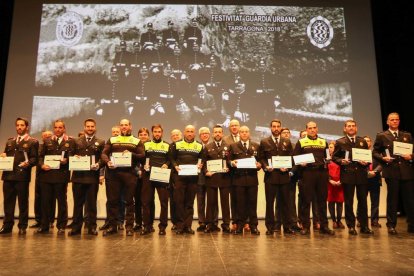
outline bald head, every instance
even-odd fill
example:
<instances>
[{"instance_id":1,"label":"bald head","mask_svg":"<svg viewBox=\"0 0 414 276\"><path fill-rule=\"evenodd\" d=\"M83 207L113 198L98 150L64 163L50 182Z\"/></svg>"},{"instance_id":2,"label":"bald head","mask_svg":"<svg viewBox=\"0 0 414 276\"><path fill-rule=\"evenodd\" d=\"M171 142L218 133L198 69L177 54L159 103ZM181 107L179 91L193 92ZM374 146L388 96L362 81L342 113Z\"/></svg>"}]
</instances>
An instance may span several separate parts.
<instances>
[{"instance_id":1,"label":"bald head","mask_svg":"<svg viewBox=\"0 0 414 276\"><path fill-rule=\"evenodd\" d=\"M184 130L184 139L188 142L192 142L194 140L195 136L195 127L192 125L187 125Z\"/></svg>"}]
</instances>

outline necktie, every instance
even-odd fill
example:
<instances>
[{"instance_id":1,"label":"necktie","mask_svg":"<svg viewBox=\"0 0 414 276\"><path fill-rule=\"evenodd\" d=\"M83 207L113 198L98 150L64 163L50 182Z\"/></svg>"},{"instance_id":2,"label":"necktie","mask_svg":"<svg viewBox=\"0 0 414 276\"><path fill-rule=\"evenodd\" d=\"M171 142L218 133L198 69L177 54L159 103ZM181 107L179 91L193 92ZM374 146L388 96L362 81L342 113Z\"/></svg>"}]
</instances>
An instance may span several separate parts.
<instances>
[{"instance_id":1,"label":"necktie","mask_svg":"<svg viewBox=\"0 0 414 276\"><path fill-rule=\"evenodd\" d=\"M393 132L393 134L396 140L397 138L398 140L398 136L397 132Z\"/></svg>"},{"instance_id":2,"label":"necktie","mask_svg":"<svg viewBox=\"0 0 414 276\"><path fill-rule=\"evenodd\" d=\"M353 137L352 136L351 141L354 145L355 141Z\"/></svg>"},{"instance_id":3,"label":"necktie","mask_svg":"<svg viewBox=\"0 0 414 276\"><path fill-rule=\"evenodd\" d=\"M17 144L20 143L21 139L21 137L19 135L17 139Z\"/></svg>"},{"instance_id":4,"label":"necktie","mask_svg":"<svg viewBox=\"0 0 414 276\"><path fill-rule=\"evenodd\" d=\"M275 138L275 143L277 146L278 142L278 138Z\"/></svg>"},{"instance_id":5,"label":"necktie","mask_svg":"<svg viewBox=\"0 0 414 276\"><path fill-rule=\"evenodd\" d=\"M87 142L90 142L92 138L91 137L87 137Z\"/></svg>"},{"instance_id":6,"label":"necktie","mask_svg":"<svg viewBox=\"0 0 414 276\"><path fill-rule=\"evenodd\" d=\"M244 141L243 145L246 150L247 150L247 143L245 142Z\"/></svg>"},{"instance_id":7,"label":"necktie","mask_svg":"<svg viewBox=\"0 0 414 276\"><path fill-rule=\"evenodd\" d=\"M221 143L217 142L217 148L220 148L220 144Z\"/></svg>"},{"instance_id":8,"label":"necktie","mask_svg":"<svg viewBox=\"0 0 414 276\"><path fill-rule=\"evenodd\" d=\"M234 141L237 142L239 141L239 136L235 135L237 136L234 136Z\"/></svg>"}]
</instances>

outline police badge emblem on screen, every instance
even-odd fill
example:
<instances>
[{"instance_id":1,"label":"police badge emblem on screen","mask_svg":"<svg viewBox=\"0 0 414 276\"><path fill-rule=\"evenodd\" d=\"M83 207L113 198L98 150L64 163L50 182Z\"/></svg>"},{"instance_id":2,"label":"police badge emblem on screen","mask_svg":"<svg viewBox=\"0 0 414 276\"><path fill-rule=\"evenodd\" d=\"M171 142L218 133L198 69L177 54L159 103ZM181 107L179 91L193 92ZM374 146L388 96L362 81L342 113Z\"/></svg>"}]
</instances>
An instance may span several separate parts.
<instances>
[{"instance_id":1,"label":"police badge emblem on screen","mask_svg":"<svg viewBox=\"0 0 414 276\"><path fill-rule=\"evenodd\" d=\"M67 12L61 16L57 19L56 32L56 38L62 45L67 46L72 46L78 43L82 37L83 31L83 21L82 16L75 12Z\"/></svg>"}]
</instances>

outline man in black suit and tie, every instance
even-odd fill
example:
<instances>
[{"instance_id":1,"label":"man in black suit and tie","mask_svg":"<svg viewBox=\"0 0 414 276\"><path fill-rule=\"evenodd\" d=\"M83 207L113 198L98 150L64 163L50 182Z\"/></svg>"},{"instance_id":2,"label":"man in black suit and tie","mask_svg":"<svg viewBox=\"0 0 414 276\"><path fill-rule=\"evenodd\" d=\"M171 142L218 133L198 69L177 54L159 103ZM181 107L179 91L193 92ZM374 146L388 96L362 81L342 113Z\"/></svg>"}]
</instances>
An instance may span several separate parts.
<instances>
[{"instance_id":1,"label":"man in black suit and tie","mask_svg":"<svg viewBox=\"0 0 414 276\"><path fill-rule=\"evenodd\" d=\"M408 232L414 233L414 182L413 157L413 153L397 154L394 153L394 142L413 144L413 139L411 133L399 130L400 118L398 113L389 113L387 120L388 130L378 133L375 140L373 152L373 156L383 167L382 175L387 183L387 222L388 232L393 235L397 234L395 229L397 222L397 212L399 193L401 188L403 202L407 217L408 228Z\"/></svg>"},{"instance_id":2,"label":"man in black suit and tie","mask_svg":"<svg viewBox=\"0 0 414 276\"><path fill-rule=\"evenodd\" d=\"M29 136L28 132L29 128L29 123L27 119L18 117L15 122L17 137L13 137L7 140L4 152L0 155L0 159L7 157L14 157L13 164L13 169L10 171L3 171L2 175L3 185L4 207L4 219L3 226L0 230L0 234L4 234L11 233L14 223L14 217L16 201L18 197L19 211L19 221L18 225L19 231L19 235L24 235L28 226L28 211L29 185L31 177L31 168L37 164L39 142L37 140Z\"/></svg>"},{"instance_id":3,"label":"man in black suit and tie","mask_svg":"<svg viewBox=\"0 0 414 276\"><path fill-rule=\"evenodd\" d=\"M36 231L39 233L49 233L49 222L52 210L51 209L51 205L54 201L56 196L58 203L58 215L57 222L58 234L64 234L68 219L67 202L67 186L70 179L70 175L68 159L71 154L72 156L75 148L75 141L73 138L66 135L65 123L61 120L55 120L53 131L54 135L50 138L45 140L43 145L43 149L39 157L39 161L42 170L39 174L40 182L41 182L42 212L41 227ZM52 165L57 161L52 156L60 156L58 166L54 167ZM47 162L47 159L54 159L55 162Z\"/></svg>"},{"instance_id":4,"label":"man in black suit and tie","mask_svg":"<svg viewBox=\"0 0 414 276\"><path fill-rule=\"evenodd\" d=\"M83 211L85 203L86 202L85 210L87 210L88 224L88 234L93 235L97 235L98 233L96 229L97 205L97 196L99 185L99 178L100 174L99 170L104 164L100 159L105 143L105 141L96 137L96 120L89 118L84 121L84 135L80 136L75 142L74 158L81 156L88 156L91 160L90 170L84 171L73 171L72 178L74 202L74 209L72 229L68 234L72 236L80 234L83 222Z\"/></svg>"},{"instance_id":5,"label":"man in black suit and tie","mask_svg":"<svg viewBox=\"0 0 414 276\"><path fill-rule=\"evenodd\" d=\"M272 156L291 156L293 152L293 147L290 140L280 136L281 126L281 120L275 119L270 122L270 127L272 135L269 137L261 140L259 150L260 162L265 172L265 178L266 214L266 235L271 235L276 232L275 217L275 198L281 209L282 221L284 232L286 234L295 234L291 227L293 224L289 216L290 212L290 201L289 188L290 180L288 167L280 168L276 164L272 164Z\"/></svg>"},{"instance_id":6,"label":"man in black suit and tie","mask_svg":"<svg viewBox=\"0 0 414 276\"><path fill-rule=\"evenodd\" d=\"M192 96L192 101L193 119L195 126L203 126L212 127L214 122L213 115L216 110L216 104L213 95L207 93L206 84L201 83L197 85L197 93Z\"/></svg>"},{"instance_id":7,"label":"man in black suit and tie","mask_svg":"<svg viewBox=\"0 0 414 276\"><path fill-rule=\"evenodd\" d=\"M367 198L368 192L368 170L369 164L364 161L354 161L352 150L353 148L360 149L368 149L368 146L364 138L357 136L357 123L351 119L345 122L343 130L346 135L336 141L334 151L332 157L333 161L340 166L340 181L342 184L344 192L345 204L345 215L346 223L348 227L350 235L358 235L355 226L356 220L353 208L355 190L356 190L358 203L357 207L358 219L361 226L361 233L366 234L373 234L373 232L368 226Z\"/></svg>"},{"instance_id":8,"label":"man in black suit and tie","mask_svg":"<svg viewBox=\"0 0 414 276\"><path fill-rule=\"evenodd\" d=\"M234 234L242 234L244 223L249 219L250 230L252 234L259 235L260 233L257 227L258 223L257 214L257 204L258 182L257 171L261 169L258 156L259 144L250 140L250 132L248 126L242 126L239 131L240 137L240 141L231 145L230 146L230 155L231 165L234 169L233 184L235 187L236 199L237 221L237 228ZM254 158L254 167L248 168L238 168L239 159L244 159L246 158Z\"/></svg>"},{"instance_id":9,"label":"man in black suit and tie","mask_svg":"<svg viewBox=\"0 0 414 276\"><path fill-rule=\"evenodd\" d=\"M207 214L206 219L207 223L207 227L204 232L207 233L220 230L216 224L216 220L218 212L218 190L220 190L220 197L223 223L221 225L222 229L224 233L230 233L230 210L229 201L231 182L231 177L229 173L228 162L229 151L230 147L223 139L223 127L217 124L213 129L213 136L214 140L206 145L204 149L203 163L207 165L204 166L204 172L206 177L207 197ZM212 160L221 161L222 163L222 171L209 171L208 162Z\"/></svg>"}]
</instances>

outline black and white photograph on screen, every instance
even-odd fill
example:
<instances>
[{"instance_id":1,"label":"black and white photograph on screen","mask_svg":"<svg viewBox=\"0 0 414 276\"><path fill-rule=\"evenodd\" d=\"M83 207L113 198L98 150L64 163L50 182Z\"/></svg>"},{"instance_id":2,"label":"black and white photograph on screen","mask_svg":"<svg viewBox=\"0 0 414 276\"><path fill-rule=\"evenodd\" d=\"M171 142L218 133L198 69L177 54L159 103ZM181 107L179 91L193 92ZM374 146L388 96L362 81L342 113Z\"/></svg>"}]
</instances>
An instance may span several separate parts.
<instances>
[{"instance_id":1,"label":"black and white photograph on screen","mask_svg":"<svg viewBox=\"0 0 414 276\"><path fill-rule=\"evenodd\" d=\"M268 122L277 117L290 127L293 138L297 136L308 120L317 120L323 136L329 139L337 139L337 122L343 122L353 115L346 32L343 8L335 7L206 5L57 4L43 4L36 70L36 94L33 98L32 121L32 133L38 133L49 126L53 120L64 117L69 125L88 117L96 117L101 126L108 129L121 118L128 117L146 127L161 121L168 129L179 128L190 123L198 127L219 124L227 127L231 119L235 118L252 129L252 137L258 139L269 134Z\"/></svg>"}]
</instances>

